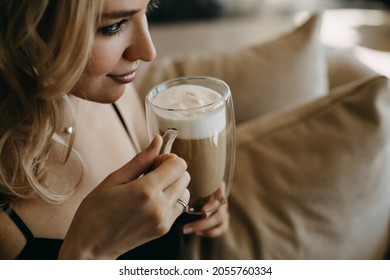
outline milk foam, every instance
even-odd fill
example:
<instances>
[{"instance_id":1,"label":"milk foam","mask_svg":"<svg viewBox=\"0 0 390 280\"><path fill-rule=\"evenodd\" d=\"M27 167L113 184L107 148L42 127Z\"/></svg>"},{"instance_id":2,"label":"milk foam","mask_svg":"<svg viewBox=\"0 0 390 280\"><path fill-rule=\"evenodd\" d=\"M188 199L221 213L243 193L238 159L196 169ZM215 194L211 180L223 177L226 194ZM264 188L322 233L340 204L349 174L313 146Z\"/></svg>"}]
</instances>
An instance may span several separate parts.
<instances>
[{"instance_id":1,"label":"milk foam","mask_svg":"<svg viewBox=\"0 0 390 280\"><path fill-rule=\"evenodd\" d=\"M218 133L225 129L226 118L225 105L219 106L216 110L212 104L221 99L221 95L211 89L202 86L192 85L178 85L162 92L154 99L153 104L161 108L166 108L170 110L158 111L159 120L158 118L159 127L164 131L170 128L176 128L179 132L178 137L184 139L201 139L215 136Z\"/></svg>"},{"instance_id":2,"label":"milk foam","mask_svg":"<svg viewBox=\"0 0 390 280\"><path fill-rule=\"evenodd\" d=\"M210 104L216 101L221 97L218 93L211 89L202 86L192 85L178 85L170 88L161 93L155 98L153 103L158 106L163 108L174 109L187 109L199 107Z\"/></svg>"}]
</instances>

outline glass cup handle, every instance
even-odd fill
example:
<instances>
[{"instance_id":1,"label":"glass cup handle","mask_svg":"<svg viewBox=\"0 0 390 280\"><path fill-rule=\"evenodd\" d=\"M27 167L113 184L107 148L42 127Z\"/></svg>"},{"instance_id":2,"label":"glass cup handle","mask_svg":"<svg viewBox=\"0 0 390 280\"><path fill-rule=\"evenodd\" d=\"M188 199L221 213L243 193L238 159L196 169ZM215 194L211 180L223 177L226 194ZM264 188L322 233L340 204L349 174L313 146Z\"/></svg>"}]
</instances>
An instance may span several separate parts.
<instances>
[{"instance_id":1,"label":"glass cup handle","mask_svg":"<svg viewBox=\"0 0 390 280\"><path fill-rule=\"evenodd\" d=\"M171 151L172 145L179 133L179 131L173 128L168 128L167 130L162 137L163 138L163 142L162 147L160 151L160 154L169 154Z\"/></svg>"}]
</instances>

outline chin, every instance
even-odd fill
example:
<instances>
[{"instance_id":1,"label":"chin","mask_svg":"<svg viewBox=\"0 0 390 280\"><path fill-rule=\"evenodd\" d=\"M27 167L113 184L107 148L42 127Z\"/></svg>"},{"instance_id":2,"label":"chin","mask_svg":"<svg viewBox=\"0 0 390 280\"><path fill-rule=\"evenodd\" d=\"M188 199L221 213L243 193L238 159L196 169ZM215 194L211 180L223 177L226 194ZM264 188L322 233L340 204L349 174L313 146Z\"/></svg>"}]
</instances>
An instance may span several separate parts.
<instances>
[{"instance_id":1,"label":"chin","mask_svg":"<svg viewBox=\"0 0 390 280\"><path fill-rule=\"evenodd\" d=\"M94 101L95 102L107 104L114 103L120 99L123 95L124 94L124 90L119 93L113 93L107 94L97 97L89 99L90 101Z\"/></svg>"},{"instance_id":2,"label":"chin","mask_svg":"<svg viewBox=\"0 0 390 280\"><path fill-rule=\"evenodd\" d=\"M94 93L84 94L72 92L72 95L74 95L85 100L104 104L108 104L113 103L120 99L123 95L125 92L125 86L121 86L120 88L116 88L101 90L92 90L88 92L92 92Z\"/></svg>"},{"instance_id":3,"label":"chin","mask_svg":"<svg viewBox=\"0 0 390 280\"><path fill-rule=\"evenodd\" d=\"M99 94L97 94L93 96L89 100L101 103L107 103L105 104L113 103L117 101L122 97L126 90L126 86L124 83L123 85L111 87L104 89L100 90Z\"/></svg>"}]
</instances>

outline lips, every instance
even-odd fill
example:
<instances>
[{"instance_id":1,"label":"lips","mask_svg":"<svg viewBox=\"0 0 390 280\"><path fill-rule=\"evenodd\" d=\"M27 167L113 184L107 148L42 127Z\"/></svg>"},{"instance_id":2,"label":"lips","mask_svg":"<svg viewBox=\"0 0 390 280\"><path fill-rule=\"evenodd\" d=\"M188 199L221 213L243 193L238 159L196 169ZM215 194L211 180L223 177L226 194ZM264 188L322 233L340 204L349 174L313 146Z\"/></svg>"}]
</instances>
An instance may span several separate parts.
<instances>
[{"instance_id":1,"label":"lips","mask_svg":"<svg viewBox=\"0 0 390 280\"><path fill-rule=\"evenodd\" d=\"M119 75L108 74L107 76L117 82L121 84L127 84L132 82L133 81L134 81L136 73L136 70L134 70L127 73Z\"/></svg>"}]
</instances>

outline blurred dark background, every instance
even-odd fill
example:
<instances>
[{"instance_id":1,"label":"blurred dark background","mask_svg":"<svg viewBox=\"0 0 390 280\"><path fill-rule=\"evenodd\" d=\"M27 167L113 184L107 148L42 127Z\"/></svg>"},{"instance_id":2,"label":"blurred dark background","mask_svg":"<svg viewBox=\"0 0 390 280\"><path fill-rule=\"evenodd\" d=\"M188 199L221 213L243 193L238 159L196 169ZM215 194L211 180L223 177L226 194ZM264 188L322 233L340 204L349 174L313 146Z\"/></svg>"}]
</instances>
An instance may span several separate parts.
<instances>
[{"instance_id":1,"label":"blurred dark background","mask_svg":"<svg viewBox=\"0 0 390 280\"><path fill-rule=\"evenodd\" d=\"M265 8L271 7L288 12L293 10L310 9L354 8L377 9L390 9L390 0L160 0L159 8L153 10L149 15L149 22L165 22L203 19L210 19L228 16L260 12L264 12Z\"/></svg>"},{"instance_id":2,"label":"blurred dark background","mask_svg":"<svg viewBox=\"0 0 390 280\"><path fill-rule=\"evenodd\" d=\"M180 20L213 18L221 16L222 11L220 1L210 0L159 0L159 5L157 9L153 9L149 14L149 20L153 22L158 21L175 21Z\"/></svg>"}]
</instances>

